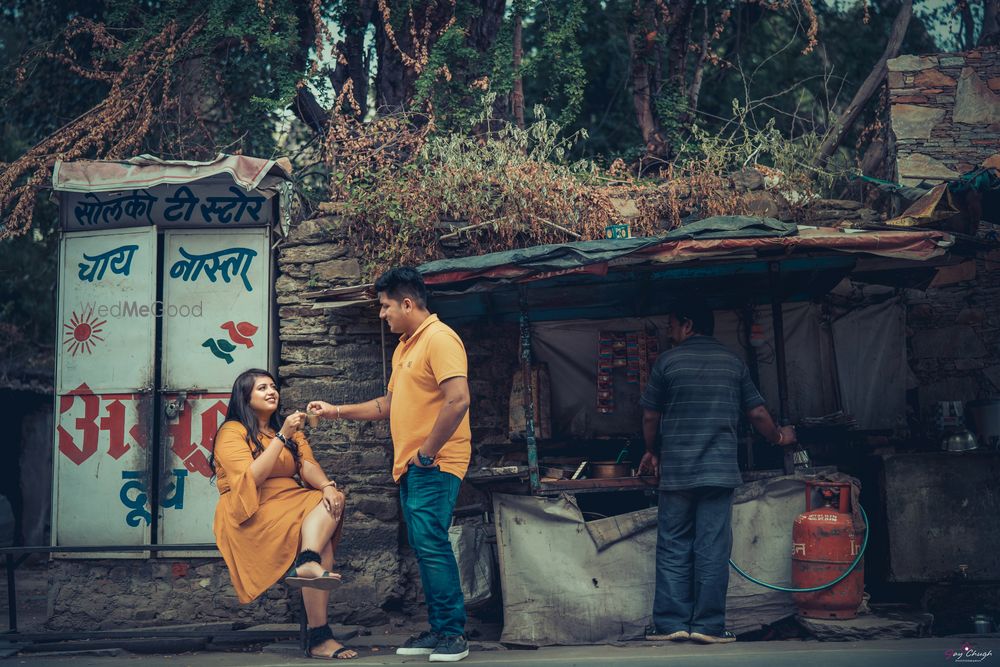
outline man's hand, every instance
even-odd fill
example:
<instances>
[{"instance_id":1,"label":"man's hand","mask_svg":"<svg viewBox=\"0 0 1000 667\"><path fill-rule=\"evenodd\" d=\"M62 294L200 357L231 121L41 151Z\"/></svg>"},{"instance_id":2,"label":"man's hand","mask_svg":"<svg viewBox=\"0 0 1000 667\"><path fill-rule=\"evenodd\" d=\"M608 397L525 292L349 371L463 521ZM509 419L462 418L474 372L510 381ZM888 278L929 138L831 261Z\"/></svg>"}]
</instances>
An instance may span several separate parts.
<instances>
[{"instance_id":1,"label":"man's hand","mask_svg":"<svg viewBox=\"0 0 1000 667\"><path fill-rule=\"evenodd\" d=\"M306 409L307 413L318 415L325 419L332 419L336 417L336 410L334 406L326 402L317 400L309 402Z\"/></svg>"},{"instance_id":2,"label":"man's hand","mask_svg":"<svg viewBox=\"0 0 1000 667\"><path fill-rule=\"evenodd\" d=\"M640 462L638 470L639 475L653 475L659 478L659 458L654 454L647 451L644 454Z\"/></svg>"},{"instance_id":3,"label":"man's hand","mask_svg":"<svg viewBox=\"0 0 1000 667\"><path fill-rule=\"evenodd\" d=\"M427 468L434 467L435 463L426 466L421 464L418 454L420 451L419 449L410 460L410 464L420 468ZM427 456L425 453L425 457Z\"/></svg>"},{"instance_id":4,"label":"man's hand","mask_svg":"<svg viewBox=\"0 0 1000 667\"><path fill-rule=\"evenodd\" d=\"M783 447L796 444L798 442L795 429L791 426L783 426L778 429L780 441L778 444Z\"/></svg>"}]
</instances>

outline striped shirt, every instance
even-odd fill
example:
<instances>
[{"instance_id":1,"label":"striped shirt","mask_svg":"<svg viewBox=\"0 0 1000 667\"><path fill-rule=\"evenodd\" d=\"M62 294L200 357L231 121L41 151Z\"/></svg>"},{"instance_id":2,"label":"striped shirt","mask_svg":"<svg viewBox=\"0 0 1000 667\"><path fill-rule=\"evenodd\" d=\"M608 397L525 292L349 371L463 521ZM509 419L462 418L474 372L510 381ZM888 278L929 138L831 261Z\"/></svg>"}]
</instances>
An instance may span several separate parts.
<instances>
[{"instance_id":1,"label":"striped shirt","mask_svg":"<svg viewBox=\"0 0 1000 667\"><path fill-rule=\"evenodd\" d=\"M740 414L766 403L751 380L747 366L737 355L710 336L696 335L660 355L654 365L640 401L644 408L661 413L660 426L660 490L677 490L705 486L734 488L742 484L737 458L737 430Z\"/></svg>"}]
</instances>

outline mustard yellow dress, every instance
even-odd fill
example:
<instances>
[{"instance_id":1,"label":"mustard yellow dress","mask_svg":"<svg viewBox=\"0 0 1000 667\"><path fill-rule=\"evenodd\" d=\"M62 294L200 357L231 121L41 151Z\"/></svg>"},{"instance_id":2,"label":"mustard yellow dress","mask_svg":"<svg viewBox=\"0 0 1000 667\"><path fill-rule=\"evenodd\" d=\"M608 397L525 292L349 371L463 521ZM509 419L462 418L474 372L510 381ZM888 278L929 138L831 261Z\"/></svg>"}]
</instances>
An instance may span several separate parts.
<instances>
[{"instance_id":1,"label":"mustard yellow dress","mask_svg":"<svg viewBox=\"0 0 1000 667\"><path fill-rule=\"evenodd\" d=\"M241 603L249 603L282 578L292 565L300 549L302 523L307 514L322 502L322 491L301 487L293 476L298 473L292 454L286 448L282 450L268 478L258 487L248 470L254 458L245 427L237 422L227 420L218 432L214 444L217 484L220 495L215 514L213 528L217 545L228 567L234 587ZM296 433L294 439L298 445L300 461L316 462L308 443L301 433ZM342 522L334 536L333 542L339 541Z\"/></svg>"}]
</instances>

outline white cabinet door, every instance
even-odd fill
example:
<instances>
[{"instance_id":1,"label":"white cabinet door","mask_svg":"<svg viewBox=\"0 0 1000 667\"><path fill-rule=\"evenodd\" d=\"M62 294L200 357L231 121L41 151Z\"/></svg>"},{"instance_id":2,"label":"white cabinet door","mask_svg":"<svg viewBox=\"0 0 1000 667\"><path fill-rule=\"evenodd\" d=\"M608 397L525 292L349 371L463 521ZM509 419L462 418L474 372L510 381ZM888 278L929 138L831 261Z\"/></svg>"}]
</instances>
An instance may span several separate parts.
<instances>
[{"instance_id":1,"label":"white cabinet door","mask_svg":"<svg viewBox=\"0 0 1000 667\"><path fill-rule=\"evenodd\" d=\"M215 433L224 420L229 399L229 393L165 393L162 400L166 406L177 406L176 417L166 417L163 426L163 465L161 469L159 541L164 544L214 543L212 527L215 508L219 498L218 490L211 478L210 458L213 450ZM178 555L164 552L166 556ZM207 555L203 552L194 555Z\"/></svg>"},{"instance_id":2,"label":"white cabinet door","mask_svg":"<svg viewBox=\"0 0 1000 667\"><path fill-rule=\"evenodd\" d=\"M182 544L213 542L212 521L219 496L208 463L217 429L223 422L231 388L237 375L248 368L269 368L269 350L271 279L268 229L237 230L168 230L163 233L162 295L163 299L162 354L160 380L161 404L169 408L162 413L159 543Z\"/></svg>"},{"instance_id":3,"label":"white cabinet door","mask_svg":"<svg viewBox=\"0 0 1000 667\"><path fill-rule=\"evenodd\" d=\"M156 237L154 228L77 233L63 236L60 247L60 275L58 305L60 332L57 368L57 421L55 439L53 545L72 546L112 544L133 545L148 543L150 536L150 459L155 341Z\"/></svg>"}]
</instances>

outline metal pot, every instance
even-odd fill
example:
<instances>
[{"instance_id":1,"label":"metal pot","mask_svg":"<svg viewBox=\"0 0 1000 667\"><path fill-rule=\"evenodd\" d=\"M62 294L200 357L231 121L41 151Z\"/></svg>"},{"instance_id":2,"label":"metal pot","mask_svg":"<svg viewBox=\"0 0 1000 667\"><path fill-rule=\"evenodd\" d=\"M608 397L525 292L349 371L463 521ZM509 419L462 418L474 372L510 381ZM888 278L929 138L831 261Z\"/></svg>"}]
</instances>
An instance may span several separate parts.
<instances>
[{"instance_id":1,"label":"metal pot","mask_svg":"<svg viewBox=\"0 0 1000 667\"><path fill-rule=\"evenodd\" d=\"M970 431L965 430L946 436L942 442L942 449L951 452L963 452L977 449L978 445L976 437Z\"/></svg>"},{"instance_id":2,"label":"metal pot","mask_svg":"<svg viewBox=\"0 0 1000 667\"><path fill-rule=\"evenodd\" d=\"M973 631L977 634L991 634L994 630L994 623L992 617L985 614L978 614L972 617Z\"/></svg>"},{"instance_id":3,"label":"metal pot","mask_svg":"<svg viewBox=\"0 0 1000 667\"><path fill-rule=\"evenodd\" d=\"M613 461L600 461L596 462L591 462L590 467L591 473L589 477L599 479L629 477L631 476L631 466L627 463L617 463Z\"/></svg>"},{"instance_id":4,"label":"metal pot","mask_svg":"<svg viewBox=\"0 0 1000 667\"><path fill-rule=\"evenodd\" d=\"M976 435L980 444L986 449L1000 449L1000 397L969 402L966 406L965 411L970 426Z\"/></svg>"}]
</instances>

